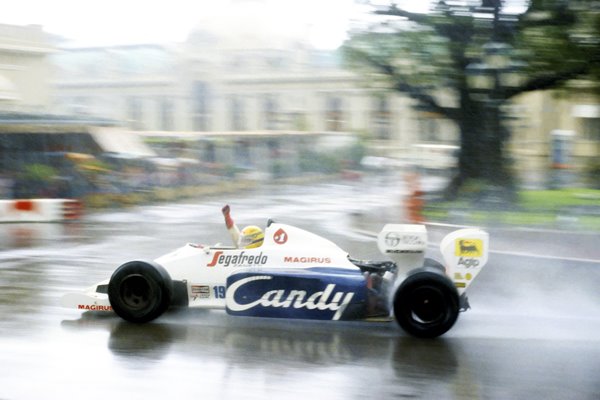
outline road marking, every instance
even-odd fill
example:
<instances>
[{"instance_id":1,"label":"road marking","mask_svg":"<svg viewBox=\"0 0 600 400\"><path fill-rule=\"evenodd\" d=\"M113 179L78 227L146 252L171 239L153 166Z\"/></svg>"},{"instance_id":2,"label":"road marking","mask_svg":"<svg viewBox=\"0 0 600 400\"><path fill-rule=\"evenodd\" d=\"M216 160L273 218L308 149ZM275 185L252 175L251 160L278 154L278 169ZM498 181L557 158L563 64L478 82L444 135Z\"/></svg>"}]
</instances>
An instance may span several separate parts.
<instances>
[{"instance_id":1,"label":"road marking","mask_svg":"<svg viewBox=\"0 0 600 400\"><path fill-rule=\"evenodd\" d=\"M519 252L499 250L490 250L490 254L491 253L506 255L511 255L521 257L539 258L541 259L556 260L577 262L584 263L596 263L600 264L600 259L582 258L570 257L566 257L547 255L542 255L523 252Z\"/></svg>"},{"instance_id":2,"label":"road marking","mask_svg":"<svg viewBox=\"0 0 600 400\"><path fill-rule=\"evenodd\" d=\"M576 230L572 230L552 229L548 228L526 227L507 227L500 227L492 229L495 231L503 231L535 233L535 232L553 234L562 234L566 235L571 234L584 235L582 236L598 235L598 232L589 231L591 232ZM472 225L463 225L443 223L425 222L424 225L429 226L455 229L472 228L481 229L486 230L486 228L480 226Z\"/></svg>"}]
</instances>

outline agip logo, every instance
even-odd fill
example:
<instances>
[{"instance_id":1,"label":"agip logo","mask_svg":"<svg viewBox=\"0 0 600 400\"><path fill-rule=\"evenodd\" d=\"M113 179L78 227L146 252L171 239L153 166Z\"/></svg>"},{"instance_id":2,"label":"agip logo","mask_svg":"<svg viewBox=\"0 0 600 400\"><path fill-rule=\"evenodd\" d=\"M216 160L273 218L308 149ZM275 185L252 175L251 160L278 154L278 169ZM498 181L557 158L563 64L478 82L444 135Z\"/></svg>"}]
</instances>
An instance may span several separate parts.
<instances>
[{"instance_id":1,"label":"agip logo","mask_svg":"<svg viewBox=\"0 0 600 400\"><path fill-rule=\"evenodd\" d=\"M455 255L461 257L481 257L483 254L483 241L480 239L456 239L455 242Z\"/></svg>"}]
</instances>

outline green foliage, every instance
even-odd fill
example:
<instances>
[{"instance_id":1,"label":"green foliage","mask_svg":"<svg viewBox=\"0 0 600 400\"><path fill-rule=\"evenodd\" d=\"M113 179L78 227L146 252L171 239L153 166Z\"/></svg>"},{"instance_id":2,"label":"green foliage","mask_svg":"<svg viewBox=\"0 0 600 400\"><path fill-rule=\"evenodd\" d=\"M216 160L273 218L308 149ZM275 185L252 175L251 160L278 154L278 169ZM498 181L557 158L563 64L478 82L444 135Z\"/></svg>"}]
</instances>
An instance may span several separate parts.
<instances>
[{"instance_id":1,"label":"green foliage","mask_svg":"<svg viewBox=\"0 0 600 400\"><path fill-rule=\"evenodd\" d=\"M301 171L306 172L331 173L339 172L341 168L340 159L333 154L317 152L310 150L301 150L299 156L299 166Z\"/></svg>"},{"instance_id":2,"label":"green foliage","mask_svg":"<svg viewBox=\"0 0 600 400\"><path fill-rule=\"evenodd\" d=\"M349 147L341 154L342 158L342 162L344 163L346 167L353 168L359 168L361 160L367 155L367 148L364 142L358 142L353 145Z\"/></svg>"},{"instance_id":3,"label":"green foliage","mask_svg":"<svg viewBox=\"0 0 600 400\"><path fill-rule=\"evenodd\" d=\"M392 87L399 79L414 86L427 87L446 85L448 81L454 77L456 71L453 67L449 51L448 41L430 29L416 29L412 31L408 31L401 35L392 35L388 33L373 33L369 32L356 34L342 49L343 60L349 67L369 75L376 79L370 79L367 83L374 87L379 87L383 84ZM391 68L373 71L373 64L387 65ZM365 62L365 54L369 55L371 62Z\"/></svg>"},{"instance_id":4,"label":"green foliage","mask_svg":"<svg viewBox=\"0 0 600 400\"><path fill-rule=\"evenodd\" d=\"M26 180L36 182L47 182L56 176L56 172L53 167L42 164L29 164L24 167L23 174L23 178Z\"/></svg>"},{"instance_id":5,"label":"green foliage","mask_svg":"<svg viewBox=\"0 0 600 400\"><path fill-rule=\"evenodd\" d=\"M427 220L434 222L450 222L475 225L491 225L496 226L500 224L509 225L547 227L553 228L564 225L563 219L572 220L575 225L581 229L600 230L600 216L597 211L600 207L600 190L588 189L563 189L559 190L546 190L522 191L518 193L518 201L511 209L498 209L494 210L479 207L477 202L458 201L446 202L430 202L425 204L424 215Z\"/></svg>"},{"instance_id":6,"label":"green foliage","mask_svg":"<svg viewBox=\"0 0 600 400\"><path fill-rule=\"evenodd\" d=\"M600 12L595 1L538 0L523 2L527 9L520 15L505 13L504 7L509 2L489 1L469 2L469 6L452 6L440 1L431 13L424 14L412 13L393 5L376 13L386 16L385 22L373 25L362 31L355 31L342 49L346 65L365 76L365 81L380 91L400 92L413 99L417 109L432 112L456 123L460 130L461 148L458 175L448 189L449 194L459 193L456 187L474 180L482 179L510 190L514 189L514 179L505 152L504 142L511 136L501 109L516 96L530 91L560 88L573 79L585 78L600 81ZM485 79L491 76L493 83L487 89L472 87L469 82L473 76ZM515 79L503 80L507 72L519 72ZM499 48L508 54L494 54ZM448 95L454 97L451 101L446 100Z\"/></svg>"},{"instance_id":7,"label":"green foliage","mask_svg":"<svg viewBox=\"0 0 600 400\"><path fill-rule=\"evenodd\" d=\"M548 190L524 191L520 193L520 203L523 208L533 210L539 209L552 210L556 210L567 207L588 206L597 206L600 202L600 190L588 189L563 189L559 190Z\"/></svg>"},{"instance_id":8,"label":"green foliage","mask_svg":"<svg viewBox=\"0 0 600 400\"><path fill-rule=\"evenodd\" d=\"M304 149L300 150L299 155L299 167L302 172L335 173L347 168L354 169L360 168L360 162L366 154L366 147L365 140L361 138L362 139L351 145L327 152Z\"/></svg>"},{"instance_id":9,"label":"green foliage","mask_svg":"<svg viewBox=\"0 0 600 400\"><path fill-rule=\"evenodd\" d=\"M593 188L600 189L600 160L595 160L587 166L585 173L588 182Z\"/></svg>"}]
</instances>

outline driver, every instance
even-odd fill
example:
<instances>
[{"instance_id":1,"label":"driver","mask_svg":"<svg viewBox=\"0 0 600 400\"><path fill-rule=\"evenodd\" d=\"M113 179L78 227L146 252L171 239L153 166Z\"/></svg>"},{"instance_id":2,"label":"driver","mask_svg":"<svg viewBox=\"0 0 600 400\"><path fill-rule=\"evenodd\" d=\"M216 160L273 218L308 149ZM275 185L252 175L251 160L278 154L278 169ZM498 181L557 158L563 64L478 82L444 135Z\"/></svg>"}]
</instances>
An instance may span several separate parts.
<instances>
[{"instance_id":1,"label":"driver","mask_svg":"<svg viewBox=\"0 0 600 400\"><path fill-rule=\"evenodd\" d=\"M225 219L226 226L231 235L236 248L241 248L250 249L259 247L263 244L264 238L264 232L257 226L252 225L244 227L241 232L231 217L230 212L230 205L226 205L221 209Z\"/></svg>"}]
</instances>

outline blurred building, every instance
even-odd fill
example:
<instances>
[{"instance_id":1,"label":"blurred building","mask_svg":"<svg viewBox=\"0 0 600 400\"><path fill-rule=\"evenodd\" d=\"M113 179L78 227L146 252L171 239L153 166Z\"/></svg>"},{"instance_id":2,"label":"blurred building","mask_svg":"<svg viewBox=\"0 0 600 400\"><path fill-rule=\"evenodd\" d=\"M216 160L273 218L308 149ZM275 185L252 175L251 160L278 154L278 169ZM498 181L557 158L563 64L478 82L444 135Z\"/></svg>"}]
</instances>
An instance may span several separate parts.
<instances>
[{"instance_id":1,"label":"blurred building","mask_svg":"<svg viewBox=\"0 0 600 400\"><path fill-rule=\"evenodd\" d=\"M513 122L513 130L510 146L510 151L518 169L530 177L549 178L548 171L559 170L568 173L581 173L598 163L600 155L600 100L593 89L594 85L590 82L575 80L570 83L569 90L553 90L533 92L520 96L516 101L512 110Z\"/></svg>"},{"instance_id":2,"label":"blurred building","mask_svg":"<svg viewBox=\"0 0 600 400\"><path fill-rule=\"evenodd\" d=\"M55 68L54 103L57 112L112 119L122 126L155 139L163 132L166 138L171 133L202 132L211 134L201 136L205 142L203 154L213 154L211 144L219 135L235 142L233 147L261 139L266 143L273 143L273 132L347 132L367 136L371 154L409 160L413 157L431 157L434 163L453 156L458 140L458 129L449 121L429 110L415 108L412 100L404 95L373 86L362 77L343 68L339 53L334 50L319 50L310 45L300 26L294 34L283 35L273 27L254 1L245 6L243 2L224 19L210 18L200 21L199 26L184 43L169 45L150 44L142 45L79 48L63 48L51 57ZM597 97L578 90L572 96L546 91L527 94L521 98L511 110L514 132L509 145L518 169L542 174L561 163L553 158L566 155L571 166L581 169L599 154L600 109ZM285 141L292 136L281 136Z\"/></svg>"},{"instance_id":3,"label":"blurred building","mask_svg":"<svg viewBox=\"0 0 600 400\"><path fill-rule=\"evenodd\" d=\"M343 68L339 51L314 49L304 38L300 30L297 35L283 36L274 32L256 11L238 10L238 17L229 15L229 24L207 20L183 43L172 45L147 45L83 48L66 48L52 57L57 70L55 84L56 103L61 112L76 113L114 119L132 130L151 132L258 132L262 131L325 132L350 132L369 135L373 151L381 155L406 155L417 142L455 144L457 139L456 130L441 118L413 108L413 102L405 96L379 88L370 87L364 78ZM249 17L246 11L256 14Z\"/></svg>"},{"instance_id":4,"label":"blurred building","mask_svg":"<svg viewBox=\"0 0 600 400\"><path fill-rule=\"evenodd\" d=\"M0 111L10 111L41 112L49 110L51 103L51 96L52 70L49 57L55 50L47 33L38 25L19 26L0 24Z\"/></svg>"},{"instance_id":5,"label":"blurred building","mask_svg":"<svg viewBox=\"0 0 600 400\"><path fill-rule=\"evenodd\" d=\"M182 62L176 50L157 45L135 45L129 46L63 49L52 58L56 73L55 88L55 109L62 114L81 115L106 118L118 121L120 125L136 130L176 130L176 121L182 120L185 116L177 114L184 112L184 92L181 88L185 83L178 65Z\"/></svg>"}]
</instances>

